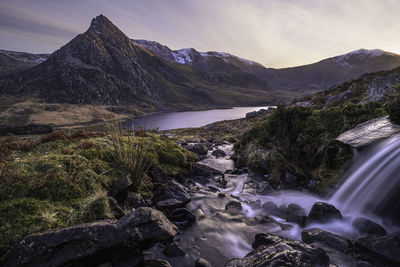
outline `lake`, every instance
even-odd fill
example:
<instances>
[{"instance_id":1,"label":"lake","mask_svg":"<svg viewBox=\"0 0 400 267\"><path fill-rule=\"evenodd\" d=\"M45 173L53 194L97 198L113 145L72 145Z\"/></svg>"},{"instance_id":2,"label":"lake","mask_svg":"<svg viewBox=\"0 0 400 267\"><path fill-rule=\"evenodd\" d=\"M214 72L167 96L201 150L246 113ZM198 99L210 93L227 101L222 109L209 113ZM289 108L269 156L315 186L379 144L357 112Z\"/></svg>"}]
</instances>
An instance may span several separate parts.
<instances>
[{"instance_id":1,"label":"lake","mask_svg":"<svg viewBox=\"0 0 400 267\"><path fill-rule=\"evenodd\" d=\"M268 105L263 107L236 107L229 109L219 109L200 111L175 112L161 113L143 116L128 121L124 123L124 127L132 129L133 128L137 129L143 127L148 130L159 128L159 130L168 130L182 128L189 128L200 127L218 121L239 119L245 117L246 113L263 109L269 109Z\"/></svg>"}]
</instances>

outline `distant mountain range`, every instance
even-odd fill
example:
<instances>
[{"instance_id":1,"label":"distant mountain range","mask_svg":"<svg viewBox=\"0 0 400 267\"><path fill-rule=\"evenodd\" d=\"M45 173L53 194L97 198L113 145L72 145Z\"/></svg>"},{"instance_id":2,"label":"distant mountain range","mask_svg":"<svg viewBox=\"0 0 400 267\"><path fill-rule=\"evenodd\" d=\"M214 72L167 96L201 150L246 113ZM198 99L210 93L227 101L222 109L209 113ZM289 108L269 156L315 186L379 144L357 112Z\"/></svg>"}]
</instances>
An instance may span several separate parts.
<instances>
[{"instance_id":1,"label":"distant mountain range","mask_svg":"<svg viewBox=\"0 0 400 267\"><path fill-rule=\"evenodd\" d=\"M131 40L104 16L100 15L92 20L90 27L85 33L79 35L51 55L36 55L0 50L0 93L19 96L34 95L46 102L79 103L109 105L130 105L152 107L157 110L173 110L194 109L227 106L273 104L289 101L297 97L327 89L336 84L358 77L362 74L392 69L400 65L400 56L380 50L360 50L336 57L326 59L313 64L290 68L275 69L264 67L262 64L226 53L216 52L199 52L192 48L173 50L156 42L143 40Z\"/></svg>"}]
</instances>

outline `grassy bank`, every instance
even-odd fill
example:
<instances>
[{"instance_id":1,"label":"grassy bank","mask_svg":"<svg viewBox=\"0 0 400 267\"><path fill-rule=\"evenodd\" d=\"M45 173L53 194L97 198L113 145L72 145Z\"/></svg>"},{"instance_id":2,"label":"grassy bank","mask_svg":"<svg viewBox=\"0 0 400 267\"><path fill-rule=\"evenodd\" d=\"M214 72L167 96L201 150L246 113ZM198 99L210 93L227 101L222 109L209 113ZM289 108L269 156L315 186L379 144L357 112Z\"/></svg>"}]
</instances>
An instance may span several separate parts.
<instances>
[{"instance_id":1,"label":"grassy bank","mask_svg":"<svg viewBox=\"0 0 400 267\"><path fill-rule=\"evenodd\" d=\"M304 186L311 180L315 179L317 183L315 190L322 190L342 175L345 164L350 160L352 155L349 149L335 142L334 139L343 132L354 127L358 124L379 116L387 115L382 105L377 103L372 103L361 105L350 104L324 109L316 109L309 107L302 107L294 106L290 107L280 106L267 118L245 133L235 147L237 151L242 157L241 164L245 165L264 173L271 173L273 181L280 183L284 178L285 172L290 172L301 179L297 182Z\"/></svg>"},{"instance_id":2,"label":"grassy bank","mask_svg":"<svg viewBox=\"0 0 400 267\"><path fill-rule=\"evenodd\" d=\"M144 195L150 194L152 189L151 176L152 171L161 172L172 177L181 177L185 176L196 159L194 155L171 141L154 133L140 132L133 137L124 133L111 135L106 133L78 131L72 134L59 131L42 137L20 138L10 136L0 140L0 252L4 252L6 248L16 242L25 235L55 227L63 227L85 222L101 219L112 218L108 201L108 192L113 182L129 174L134 183L138 181L134 189Z\"/></svg>"}]
</instances>

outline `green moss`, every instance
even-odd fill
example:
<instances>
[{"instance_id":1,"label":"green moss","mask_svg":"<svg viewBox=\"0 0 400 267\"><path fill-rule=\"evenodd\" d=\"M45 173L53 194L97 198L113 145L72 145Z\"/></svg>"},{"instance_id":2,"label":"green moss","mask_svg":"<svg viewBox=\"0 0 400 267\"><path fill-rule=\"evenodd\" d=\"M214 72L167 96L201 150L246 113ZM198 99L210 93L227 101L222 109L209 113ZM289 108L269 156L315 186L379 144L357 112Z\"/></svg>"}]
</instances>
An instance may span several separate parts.
<instances>
[{"instance_id":1,"label":"green moss","mask_svg":"<svg viewBox=\"0 0 400 267\"><path fill-rule=\"evenodd\" d=\"M289 170L304 178L304 183L313 178L319 180L321 184L327 185L326 181L332 182L341 175L341 169L351 157L351 151L334 141L339 134L365 121L386 114L379 103L371 103L363 105L351 104L320 110L309 107L291 107L279 106L267 120L257 125L242 136L240 143L236 145L237 151L242 155L244 160L242 163L265 172L271 172L274 179L279 180L284 170Z\"/></svg>"},{"instance_id":2,"label":"green moss","mask_svg":"<svg viewBox=\"0 0 400 267\"><path fill-rule=\"evenodd\" d=\"M111 153L109 137L84 138L76 139L60 135L60 139L52 140L33 146L33 149L18 149L25 146L16 146L12 143L2 146L7 149L7 157L0 160L0 253L25 235L56 227L62 227L102 219L111 218L107 193L112 183L121 177L131 174L127 168L121 167L121 162L116 160ZM135 146L142 146L144 152L140 155L154 163L148 171L157 170L173 177L182 177L186 175L196 160L194 155L168 139L151 133L145 133L143 137L134 137ZM149 188L139 188L138 191L144 195L150 194ZM129 144L124 136L122 145L126 148Z\"/></svg>"}]
</instances>

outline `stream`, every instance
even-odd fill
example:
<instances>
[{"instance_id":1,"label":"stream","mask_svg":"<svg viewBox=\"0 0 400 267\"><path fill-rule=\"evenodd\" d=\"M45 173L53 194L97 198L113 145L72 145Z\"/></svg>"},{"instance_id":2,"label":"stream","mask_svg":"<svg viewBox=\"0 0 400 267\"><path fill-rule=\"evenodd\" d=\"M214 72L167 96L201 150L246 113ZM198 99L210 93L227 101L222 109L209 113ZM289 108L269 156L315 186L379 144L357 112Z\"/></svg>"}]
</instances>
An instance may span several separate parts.
<instances>
[{"instance_id":1,"label":"stream","mask_svg":"<svg viewBox=\"0 0 400 267\"><path fill-rule=\"evenodd\" d=\"M375 186L373 182L376 173L387 174L389 178L384 175L384 179L390 180L390 187L385 191L388 195L391 188L399 184L400 167L398 153L392 151L400 151L400 137L395 137L377 145L357 156L344 183L331 198L324 199L314 194L300 191L275 191L269 188L267 182L251 174L229 174L230 170L234 169L234 162L229 159L233 153L231 144L224 145L217 147L226 153L225 157L217 158L209 153L206 159L199 162L220 171L225 172L226 185L222 187L219 176L206 182L189 182L186 186L189 190L192 199L187 208L196 216L197 222L187 228L175 238L175 242L185 249L186 256L177 258L166 258L161 248L155 247L146 252L154 257L167 259L174 266L191 266L194 259L201 257L205 259L213 266L223 266L227 260L232 258L243 257L252 250L252 244L255 234L265 232L273 233L301 241L301 230L316 227L352 239L360 237L358 231L351 225L355 218L361 216L368 218L384 226L389 233L400 230L391 224L385 223L377 213L366 212L368 205L365 199L372 197L379 201L374 207L384 200L379 191L386 185L381 181ZM334 220L324 224L318 223L308 224L303 228L297 224L286 222L285 216L267 215L265 210L272 202L285 212L286 205L294 203L305 209L308 214L313 204L318 201L326 202L336 206L343 214L343 220ZM242 207L239 211L226 211L225 206L229 201L239 201ZM390 171L384 172L378 168L388 168L388 164ZM371 194L365 194L366 187ZM371 173L371 168L376 171Z\"/></svg>"}]
</instances>

